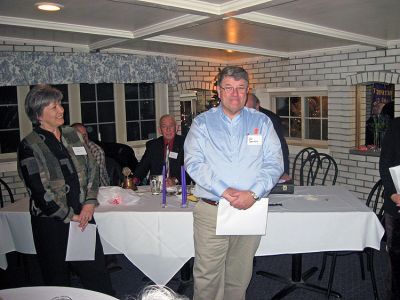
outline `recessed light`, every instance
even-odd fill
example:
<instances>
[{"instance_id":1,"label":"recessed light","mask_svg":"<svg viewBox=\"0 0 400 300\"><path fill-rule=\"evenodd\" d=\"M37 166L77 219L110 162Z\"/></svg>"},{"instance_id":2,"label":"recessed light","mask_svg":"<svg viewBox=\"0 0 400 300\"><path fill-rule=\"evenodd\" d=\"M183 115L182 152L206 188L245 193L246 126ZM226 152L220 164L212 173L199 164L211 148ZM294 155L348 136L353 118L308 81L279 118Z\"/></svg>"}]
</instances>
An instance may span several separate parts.
<instances>
[{"instance_id":1,"label":"recessed light","mask_svg":"<svg viewBox=\"0 0 400 300\"><path fill-rule=\"evenodd\" d=\"M57 3L45 2L39 2L34 5L40 10L49 11L58 11L64 7L63 5Z\"/></svg>"},{"instance_id":2,"label":"recessed light","mask_svg":"<svg viewBox=\"0 0 400 300\"><path fill-rule=\"evenodd\" d=\"M230 49L225 50L229 53L233 53L234 51Z\"/></svg>"}]
</instances>

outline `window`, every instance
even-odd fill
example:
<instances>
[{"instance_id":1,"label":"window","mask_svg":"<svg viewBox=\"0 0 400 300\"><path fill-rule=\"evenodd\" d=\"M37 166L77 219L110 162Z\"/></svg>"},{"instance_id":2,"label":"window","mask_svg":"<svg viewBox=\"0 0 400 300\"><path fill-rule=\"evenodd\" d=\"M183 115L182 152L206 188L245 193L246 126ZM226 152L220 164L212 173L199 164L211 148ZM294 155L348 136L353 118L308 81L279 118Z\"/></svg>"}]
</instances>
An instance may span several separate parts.
<instances>
[{"instance_id":1,"label":"window","mask_svg":"<svg viewBox=\"0 0 400 300\"><path fill-rule=\"evenodd\" d=\"M124 85L125 91L125 101L126 121L127 141L132 141L152 139L156 137L156 117L154 93L154 84L150 83L130 83Z\"/></svg>"},{"instance_id":2,"label":"window","mask_svg":"<svg viewBox=\"0 0 400 300\"><path fill-rule=\"evenodd\" d=\"M19 120L18 109L17 86L8 86L6 87L0 87L0 116L1 114L0 123L0 153L9 153L16 152L20 139Z\"/></svg>"},{"instance_id":3,"label":"window","mask_svg":"<svg viewBox=\"0 0 400 300\"><path fill-rule=\"evenodd\" d=\"M54 87L61 91L61 92L63 95L63 97L61 103L64 109L64 124L66 125L70 125L69 106L69 100L68 85L66 84L61 84L57 85L51 85Z\"/></svg>"},{"instance_id":4,"label":"window","mask_svg":"<svg viewBox=\"0 0 400 300\"><path fill-rule=\"evenodd\" d=\"M88 84L80 84L81 112L82 122L87 128L90 140L100 140L104 142L116 142L115 120L114 99L114 89L112 83Z\"/></svg>"},{"instance_id":5,"label":"window","mask_svg":"<svg viewBox=\"0 0 400 300\"><path fill-rule=\"evenodd\" d=\"M323 141L328 139L328 96L275 96L276 112L281 118L284 135L289 138L304 139L321 140Z\"/></svg>"}]
</instances>

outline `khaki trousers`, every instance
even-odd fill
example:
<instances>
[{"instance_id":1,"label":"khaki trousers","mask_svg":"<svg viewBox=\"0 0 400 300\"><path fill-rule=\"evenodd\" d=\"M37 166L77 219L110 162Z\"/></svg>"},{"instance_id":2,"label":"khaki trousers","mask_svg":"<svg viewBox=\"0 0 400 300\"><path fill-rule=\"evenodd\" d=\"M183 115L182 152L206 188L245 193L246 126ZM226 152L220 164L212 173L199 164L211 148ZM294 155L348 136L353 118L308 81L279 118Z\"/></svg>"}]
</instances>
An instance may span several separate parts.
<instances>
[{"instance_id":1,"label":"khaki trousers","mask_svg":"<svg viewBox=\"0 0 400 300\"><path fill-rule=\"evenodd\" d=\"M196 206L193 213L194 219L194 236L195 254L193 274L194 280L194 300L245 300L246 291L252 276L253 264L253 258L260 242L261 236L219 236L215 235L217 212L218 207L199 201Z\"/></svg>"}]
</instances>

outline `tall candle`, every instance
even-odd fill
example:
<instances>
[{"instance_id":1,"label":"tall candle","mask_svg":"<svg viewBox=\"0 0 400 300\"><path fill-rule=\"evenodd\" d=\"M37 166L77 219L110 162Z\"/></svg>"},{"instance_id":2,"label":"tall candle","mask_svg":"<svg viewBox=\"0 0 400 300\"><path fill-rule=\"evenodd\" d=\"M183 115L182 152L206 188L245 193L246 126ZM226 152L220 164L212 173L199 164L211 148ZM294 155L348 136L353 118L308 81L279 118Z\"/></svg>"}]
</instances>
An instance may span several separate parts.
<instances>
[{"instance_id":1,"label":"tall candle","mask_svg":"<svg viewBox=\"0 0 400 300\"><path fill-rule=\"evenodd\" d=\"M184 166L181 166L181 177L182 195L182 207L184 207L185 208L187 204L187 196L186 179Z\"/></svg>"},{"instance_id":2,"label":"tall candle","mask_svg":"<svg viewBox=\"0 0 400 300\"><path fill-rule=\"evenodd\" d=\"M165 208L166 206L166 167L164 163L162 170L162 207Z\"/></svg>"}]
</instances>

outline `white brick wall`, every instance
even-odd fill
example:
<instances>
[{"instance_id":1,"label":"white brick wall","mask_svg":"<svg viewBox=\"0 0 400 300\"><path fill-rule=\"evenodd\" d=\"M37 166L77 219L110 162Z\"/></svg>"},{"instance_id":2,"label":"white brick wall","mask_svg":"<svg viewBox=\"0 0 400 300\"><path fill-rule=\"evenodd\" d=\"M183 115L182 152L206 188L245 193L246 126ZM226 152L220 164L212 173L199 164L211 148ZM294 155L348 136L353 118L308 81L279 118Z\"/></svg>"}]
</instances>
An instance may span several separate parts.
<instances>
[{"instance_id":1,"label":"white brick wall","mask_svg":"<svg viewBox=\"0 0 400 300\"><path fill-rule=\"evenodd\" d=\"M242 62L242 66L249 72L252 88L328 86L329 108L328 140L330 154L336 159L339 169L339 177L336 183L347 187L362 199L366 199L367 194L379 176L378 168L379 158L375 157L349 154L349 150L356 144L355 135L356 122L355 117L355 84L377 81L396 83L395 90L395 116L400 116L400 84L398 84L400 69L400 44L387 50L351 51L331 51L324 54L308 55L287 59L260 57L258 61ZM179 82L178 86L169 86L169 111L180 120L179 95L189 89L202 87L206 89L212 87L215 76L223 64L212 62L181 59L177 57ZM0 51L33 51L80 52L69 48L33 46L23 44L17 45L8 45L4 42L0 47ZM6 172L1 175L11 179L18 184L19 180L13 172ZM361 114L361 122L365 122L365 115ZM15 191L21 191L20 187L16 184ZM24 192L16 196L24 196Z\"/></svg>"}]
</instances>

